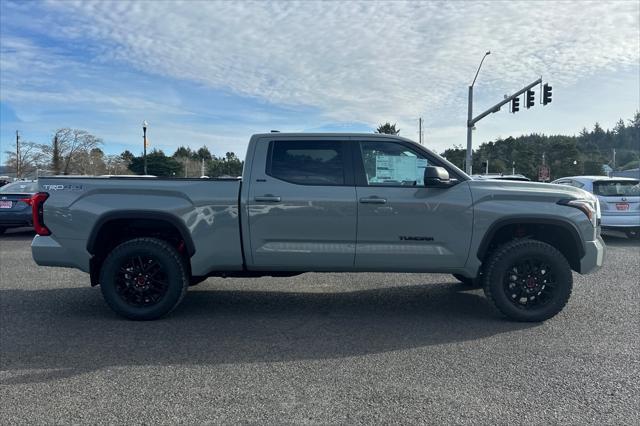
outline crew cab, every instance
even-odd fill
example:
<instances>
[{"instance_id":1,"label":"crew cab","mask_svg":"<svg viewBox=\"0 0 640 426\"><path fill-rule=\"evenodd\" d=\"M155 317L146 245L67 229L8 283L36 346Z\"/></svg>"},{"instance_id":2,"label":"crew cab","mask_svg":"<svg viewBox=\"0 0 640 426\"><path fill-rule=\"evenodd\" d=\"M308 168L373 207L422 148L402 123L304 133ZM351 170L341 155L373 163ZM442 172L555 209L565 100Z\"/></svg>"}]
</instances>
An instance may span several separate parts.
<instances>
[{"instance_id":1,"label":"crew cab","mask_svg":"<svg viewBox=\"0 0 640 426\"><path fill-rule=\"evenodd\" d=\"M602 266L605 249L599 230L599 206L594 196L578 188L538 183L472 179L452 164L422 146L399 136L368 134L300 134L270 133L253 135L248 145L242 178L219 179L107 178L42 177L32 203L34 226L38 234L32 242L32 254L38 265L73 267L89 273L91 285L99 285L109 307L129 319L148 320L164 316L177 306L189 287L211 276L235 277L290 276L308 272L432 272L453 274L466 284L482 286L487 296L504 315L517 321L541 321L552 317L565 307L572 290L572 270L584 275Z\"/></svg>"}]
</instances>

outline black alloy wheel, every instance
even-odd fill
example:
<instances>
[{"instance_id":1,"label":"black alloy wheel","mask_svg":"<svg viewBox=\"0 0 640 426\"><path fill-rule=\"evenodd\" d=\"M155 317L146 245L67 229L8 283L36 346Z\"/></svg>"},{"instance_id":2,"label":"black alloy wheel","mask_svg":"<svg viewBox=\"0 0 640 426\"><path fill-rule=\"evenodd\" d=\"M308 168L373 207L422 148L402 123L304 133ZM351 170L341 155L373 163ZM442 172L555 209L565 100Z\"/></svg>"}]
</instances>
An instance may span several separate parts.
<instances>
[{"instance_id":1,"label":"black alloy wheel","mask_svg":"<svg viewBox=\"0 0 640 426\"><path fill-rule=\"evenodd\" d=\"M157 303L163 298L167 291L168 287L168 276L163 266L158 259L148 255L130 256L132 257L122 259L120 268L116 276L116 289L119 296L128 304L139 307L144 306L151 306Z\"/></svg>"},{"instance_id":2,"label":"black alloy wheel","mask_svg":"<svg viewBox=\"0 0 640 426\"><path fill-rule=\"evenodd\" d=\"M99 281L102 293L107 304L117 313L127 318L137 320L151 320L159 318L169 313L177 306L184 296L189 285L189 278L187 262L172 245L166 241L154 238L136 238L122 243L111 251L102 264Z\"/></svg>"},{"instance_id":3,"label":"black alloy wheel","mask_svg":"<svg viewBox=\"0 0 640 426\"><path fill-rule=\"evenodd\" d=\"M509 268L504 278L504 290L508 298L516 307L527 310L536 309L553 299L554 288L556 284L552 269L547 263L540 259L530 258L517 261Z\"/></svg>"}]
</instances>

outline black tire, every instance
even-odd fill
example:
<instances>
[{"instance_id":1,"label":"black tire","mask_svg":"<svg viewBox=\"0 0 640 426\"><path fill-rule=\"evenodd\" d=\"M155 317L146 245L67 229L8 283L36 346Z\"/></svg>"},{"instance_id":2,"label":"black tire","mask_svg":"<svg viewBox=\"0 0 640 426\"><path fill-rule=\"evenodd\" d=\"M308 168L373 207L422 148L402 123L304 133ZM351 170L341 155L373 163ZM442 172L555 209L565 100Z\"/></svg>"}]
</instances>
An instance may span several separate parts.
<instances>
[{"instance_id":1,"label":"black tire","mask_svg":"<svg viewBox=\"0 0 640 426\"><path fill-rule=\"evenodd\" d=\"M628 239L640 239L640 230L634 229L630 230L625 231L625 233Z\"/></svg>"},{"instance_id":2,"label":"black tire","mask_svg":"<svg viewBox=\"0 0 640 426\"><path fill-rule=\"evenodd\" d=\"M157 319L171 312L180 302L184 296L189 285L189 277L183 260L177 250L168 243L162 240L153 238L137 238L122 243L112 250L103 263L100 274L100 285L103 296L108 305L118 314L133 320L150 320Z\"/></svg>"},{"instance_id":3,"label":"black tire","mask_svg":"<svg viewBox=\"0 0 640 426\"><path fill-rule=\"evenodd\" d=\"M551 318L561 311L568 301L572 291L572 271L565 257L554 247L541 241L524 239L511 241L498 248L489 256L484 276L484 291L488 299L492 301L498 310L512 320L527 322L539 322Z\"/></svg>"},{"instance_id":4,"label":"black tire","mask_svg":"<svg viewBox=\"0 0 640 426\"><path fill-rule=\"evenodd\" d=\"M459 274L453 274L454 278L455 278L467 287L472 288L481 288L482 286L482 281L480 277L474 278L469 278Z\"/></svg>"}]
</instances>

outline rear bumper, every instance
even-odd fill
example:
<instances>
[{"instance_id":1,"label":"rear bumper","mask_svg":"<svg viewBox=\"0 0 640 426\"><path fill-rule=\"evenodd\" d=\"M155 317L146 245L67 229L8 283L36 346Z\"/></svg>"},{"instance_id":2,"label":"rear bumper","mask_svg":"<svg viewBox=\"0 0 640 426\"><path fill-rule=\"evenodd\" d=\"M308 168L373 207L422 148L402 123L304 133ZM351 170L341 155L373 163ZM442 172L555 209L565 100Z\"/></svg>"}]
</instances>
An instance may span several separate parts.
<instances>
[{"instance_id":1,"label":"rear bumper","mask_svg":"<svg viewBox=\"0 0 640 426\"><path fill-rule=\"evenodd\" d=\"M15 227L32 226L32 218L31 213L3 211L4 212L0 212L0 227L9 228Z\"/></svg>"},{"instance_id":2,"label":"rear bumper","mask_svg":"<svg viewBox=\"0 0 640 426\"><path fill-rule=\"evenodd\" d=\"M586 274L597 271L603 264L606 251L606 247L602 239L599 235L596 240L585 242L585 254L580 261L580 269L579 273Z\"/></svg>"},{"instance_id":3,"label":"rear bumper","mask_svg":"<svg viewBox=\"0 0 640 426\"><path fill-rule=\"evenodd\" d=\"M604 228L640 228L640 215L602 215L601 222L601 226Z\"/></svg>"},{"instance_id":4,"label":"rear bumper","mask_svg":"<svg viewBox=\"0 0 640 426\"><path fill-rule=\"evenodd\" d=\"M31 245L32 255L34 260L38 265L44 266L73 267L89 273L89 265L90 255L83 246L82 241L76 240L65 240L63 245L51 236L44 236L36 235L33 240Z\"/></svg>"}]
</instances>

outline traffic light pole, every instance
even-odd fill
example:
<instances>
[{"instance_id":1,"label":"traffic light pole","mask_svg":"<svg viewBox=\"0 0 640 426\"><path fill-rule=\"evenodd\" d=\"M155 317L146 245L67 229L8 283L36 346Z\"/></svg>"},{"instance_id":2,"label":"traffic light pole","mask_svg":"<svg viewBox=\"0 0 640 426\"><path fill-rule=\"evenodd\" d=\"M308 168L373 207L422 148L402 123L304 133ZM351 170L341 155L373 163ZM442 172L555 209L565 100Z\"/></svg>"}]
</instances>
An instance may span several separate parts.
<instances>
[{"instance_id":1,"label":"traffic light pole","mask_svg":"<svg viewBox=\"0 0 640 426\"><path fill-rule=\"evenodd\" d=\"M467 137L466 167L465 168L466 173L470 175L472 174L472 130L476 123L488 115L499 111L502 106L510 102L528 90L542 82L542 78L540 78L526 86L507 98L491 107L474 118L473 117L473 109L472 105L473 101L473 87L469 85L468 104Z\"/></svg>"},{"instance_id":2,"label":"traffic light pole","mask_svg":"<svg viewBox=\"0 0 640 426\"><path fill-rule=\"evenodd\" d=\"M473 127L472 123L473 105L473 86L469 86L468 99L468 109L467 132L467 140L466 161L466 165L465 170L468 175L472 175L472 133Z\"/></svg>"}]
</instances>

